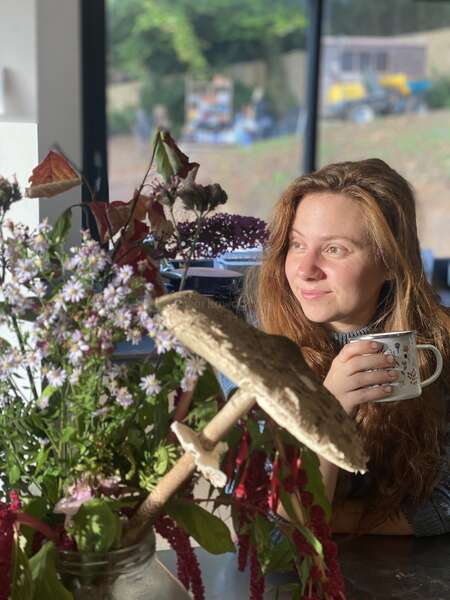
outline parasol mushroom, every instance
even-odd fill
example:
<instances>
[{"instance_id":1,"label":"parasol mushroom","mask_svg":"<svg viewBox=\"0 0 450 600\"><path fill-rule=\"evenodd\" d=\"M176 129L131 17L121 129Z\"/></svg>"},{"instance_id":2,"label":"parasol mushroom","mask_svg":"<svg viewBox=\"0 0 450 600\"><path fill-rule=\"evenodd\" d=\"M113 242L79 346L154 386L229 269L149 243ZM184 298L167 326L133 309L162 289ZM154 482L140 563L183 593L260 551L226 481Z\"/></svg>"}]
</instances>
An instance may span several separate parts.
<instances>
[{"instance_id":1,"label":"parasol mushroom","mask_svg":"<svg viewBox=\"0 0 450 600\"><path fill-rule=\"evenodd\" d=\"M237 384L239 389L207 425L201 433L187 432L176 425L174 429L184 447L195 448L182 456L141 505L130 523L130 530L125 537L125 541L134 540L137 532L152 520L174 492L193 474L197 463L211 462L209 454L231 427L257 403L278 425L284 428L302 443L345 470L364 473L367 460L355 423L345 412L338 401L327 391L306 364L298 346L287 338L264 333L237 317L227 309L192 290L163 296L156 300L157 307L167 328L191 351L199 355ZM213 472L212 477L219 481L221 476Z\"/></svg>"}]
</instances>

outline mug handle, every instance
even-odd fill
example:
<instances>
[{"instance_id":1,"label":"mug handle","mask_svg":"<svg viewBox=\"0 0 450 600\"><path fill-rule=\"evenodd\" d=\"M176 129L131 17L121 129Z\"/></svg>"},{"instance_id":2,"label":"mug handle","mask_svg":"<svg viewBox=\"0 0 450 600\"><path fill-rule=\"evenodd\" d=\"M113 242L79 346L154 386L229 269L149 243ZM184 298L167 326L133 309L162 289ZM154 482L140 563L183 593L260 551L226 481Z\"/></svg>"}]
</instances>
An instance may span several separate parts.
<instances>
[{"instance_id":1,"label":"mug handle","mask_svg":"<svg viewBox=\"0 0 450 600\"><path fill-rule=\"evenodd\" d=\"M443 361L442 356L439 350L435 346L428 344L419 344L416 346L417 350L422 349L426 349L430 350L434 353L436 360L436 369L434 373L427 379L420 383L421 388L423 388L434 382L440 375L442 371L443 365Z\"/></svg>"}]
</instances>

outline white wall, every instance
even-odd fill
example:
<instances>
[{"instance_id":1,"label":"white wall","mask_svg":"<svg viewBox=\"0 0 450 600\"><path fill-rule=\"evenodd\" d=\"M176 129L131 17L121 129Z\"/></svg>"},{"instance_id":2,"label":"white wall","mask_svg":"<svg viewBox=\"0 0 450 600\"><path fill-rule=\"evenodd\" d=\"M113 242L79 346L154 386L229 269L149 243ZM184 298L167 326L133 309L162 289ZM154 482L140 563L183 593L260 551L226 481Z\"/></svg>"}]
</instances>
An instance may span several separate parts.
<instances>
[{"instance_id":1,"label":"white wall","mask_svg":"<svg viewBox=\"0 0 450 600\"><path fill-rule=\"evenodd\" d=\"M80 31L79 1L75 0L16 0L12 2L1 1L0 36L0 68L5 69L4 113L0 115L0 174L9 177L15 173L23 191L33 167L44 158L53 143L58 143L69 158L77 165L81 164L81 104ZM47 217L52 223L66 206L81 202L80 187L55 198L35 200L22 200L15 208L13 217L33 225ZM79 239L80 213L78 208L70 241L74 243Z\"/></svg>"}]
</instances>

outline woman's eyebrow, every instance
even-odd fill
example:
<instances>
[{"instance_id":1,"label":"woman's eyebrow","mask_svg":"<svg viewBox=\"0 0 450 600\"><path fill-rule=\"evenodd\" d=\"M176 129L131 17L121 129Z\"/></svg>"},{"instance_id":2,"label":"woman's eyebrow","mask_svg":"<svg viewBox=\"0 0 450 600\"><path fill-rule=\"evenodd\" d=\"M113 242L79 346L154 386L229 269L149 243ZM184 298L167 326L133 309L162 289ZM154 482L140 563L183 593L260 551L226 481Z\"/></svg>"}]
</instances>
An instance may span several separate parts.
<instances>
[{"instance_id":1,"label":"woman's eyebrow","mask_svg":"<svg viewBox=\"0 0 450 600\"><path fill-rule=\"evenodd\" d=\"M364 246L364 240L359 240L349 236L340 234L330 234L332 235L320 236L320 241L339 240L345 240L350 242L357 246ZM305 239L305 235L296 228L292 228L290 234L291 235L296 234L301 237Z\"/></svg>"}]
</instances>

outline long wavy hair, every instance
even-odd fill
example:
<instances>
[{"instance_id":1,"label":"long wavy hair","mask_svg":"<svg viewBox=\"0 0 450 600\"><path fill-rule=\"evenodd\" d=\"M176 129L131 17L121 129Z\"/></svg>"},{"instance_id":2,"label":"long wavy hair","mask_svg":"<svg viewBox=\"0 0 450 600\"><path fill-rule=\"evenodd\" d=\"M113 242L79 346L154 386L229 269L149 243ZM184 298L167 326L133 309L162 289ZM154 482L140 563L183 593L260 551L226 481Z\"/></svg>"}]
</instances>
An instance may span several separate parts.
<instances>
[{"instance_id":1,"label":"long wavy hair","mask_svg":"<svg viewBox=\"0 0 450 600\"><path fill-rule=\"evenodd\" d=\"M425 389L421 397L402 402L360 405L356 417L368 454L371 489L366 506L368 510L384 516L400 512L400 504L405 500L415 507L430 495L437 478L447 422L446 398L450 395L449 357L450 313L439 305L438 298L424 275L417 232L414 195L411 187L405 179L380 159L368 159L362 161L331 164L311 174L297 178L286 190L275 207L263 263L258 274L256 298L256 311L261 328L270 333L287 335L301 347L307 363L320 377L324 379L337 352L324 325L309 322L291 290L285 274L285 262L290 231L298 205L306 194L323 192L344 194L358 203L363 212L369 237L375 256L384 266L389 276L380 293L375 326L379 331L417 330L419 343L432 343L441 351L444 362L444 373L436 382ZM419 352L419 362L422 379L429 376L435 366L430 352ZM342 500L348 475L341 471L335 501Z\"/></svg>"}]
</instances>

